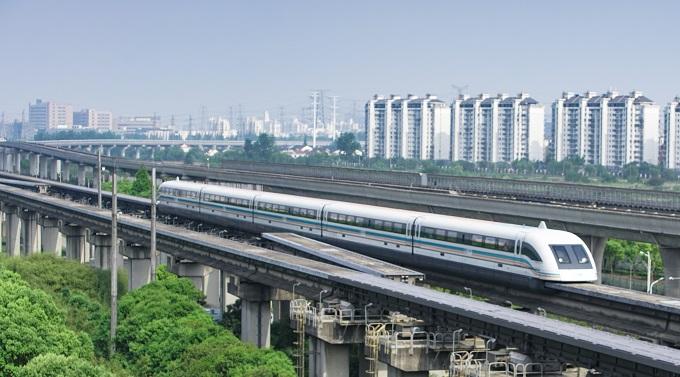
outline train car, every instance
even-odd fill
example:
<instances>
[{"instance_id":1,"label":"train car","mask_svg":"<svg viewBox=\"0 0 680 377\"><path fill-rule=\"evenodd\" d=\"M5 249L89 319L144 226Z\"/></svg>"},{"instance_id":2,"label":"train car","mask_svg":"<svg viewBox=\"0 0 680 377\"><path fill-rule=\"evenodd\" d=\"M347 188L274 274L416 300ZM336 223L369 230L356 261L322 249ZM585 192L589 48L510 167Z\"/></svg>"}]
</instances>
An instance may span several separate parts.
<instances>
[{"instance_id":1,"label":"train car","mask_svg":"<svg viewBox=\"0 0 680 377\"><path fill-rule=\"evenodd\" d=\"M213 223L226 223L248 231L289 231L355 250L394 262L417 266L444 273L454 273L472 278L482 278L488 281L502 281L514 285L538 287L541 281L584 282L597 280L597 274L590 251L579 237L569 232L548 229L544 226L532 227L350 203L179 181L170 181L162 184L159 191L159 211Z\"/></svg>"}]
</instances>

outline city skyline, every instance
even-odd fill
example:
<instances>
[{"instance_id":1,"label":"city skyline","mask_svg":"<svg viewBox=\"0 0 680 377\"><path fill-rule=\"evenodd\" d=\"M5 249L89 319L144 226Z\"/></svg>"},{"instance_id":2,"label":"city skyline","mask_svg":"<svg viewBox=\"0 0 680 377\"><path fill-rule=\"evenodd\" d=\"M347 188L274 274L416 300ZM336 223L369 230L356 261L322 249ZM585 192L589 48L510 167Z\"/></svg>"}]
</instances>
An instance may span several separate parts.
<instances>
[{"instance_id":1,"label":"city skyline","mask_svg":"<svg viewBox=\"0 0 680 377\"><path fill-rule=\"evenodd\" d=\"M0 111L4 111L8 121L19 116L35 98L110 110L116 115L157 114L166 117L187 114L199 115L203 107L214 113L224 115L241 104L244 115L261 114L265 109L276 114L281 106L292 117L310 104L308 97L315 88L327 88L329 95L338 95L339 113L343 115L375 93L431 93L449 102L458 94L451 84L467 88L466 93L530 92L539 102L548 103L563 91L584 92L590 89L642 90L659 103L665 103L680 93L680 80L674 73L678 55L673 48L673 16L680 4L662 1L641 8L632 2L572 2L565 4L526 2L520 6L498 2L481 4L445 3L414 9L406 3L392 2L389 8L378 2L355 7L344 4L280 3L236 4L165 4L160 11L152 5L129 2L98 4L77 1L65 3L3 1L0 5L0 42L3 58L0 62L0 81L5 89L0 95ZM376 37L392 30L399 38ZM486 48L488 41L494 41L494 48Z\"/></svg>"}]
</instances>

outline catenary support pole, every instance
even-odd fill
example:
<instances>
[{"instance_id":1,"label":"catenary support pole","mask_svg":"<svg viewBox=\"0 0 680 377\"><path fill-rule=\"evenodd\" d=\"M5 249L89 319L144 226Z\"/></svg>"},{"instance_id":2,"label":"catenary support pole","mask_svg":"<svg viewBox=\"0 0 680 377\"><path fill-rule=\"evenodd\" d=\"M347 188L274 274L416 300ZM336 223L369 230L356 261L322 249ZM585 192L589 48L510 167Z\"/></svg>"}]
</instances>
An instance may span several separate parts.
<instances>
[{"instance_id":1,"label":"catenary support pole","mask_svg":"<svg viewBox=\"0 0 680 377\"><path fill-rule=\"evenodd\" d=\"M150 277L149 281L151 282L155 280L156 272L156 263L157 259L156 250L156 206L156 168L154 167L152 168L151 187L151 211L150 215L151 219L150 232Z\"/></svg>"},{"instance_id":2,"label":"catenary support pole","mask_svg":"<svg viewBox=\"0 0 680 377\"><path fill-rule=\"evenodd\" d=\"M115 163L112 172L112 188L111 205L112 209L111 248L111 258L110 262L111 270L111 312L110 335L110 355L115 354L115 345L114 340L116 335L117 323L117 263L118 249L117 226L117 194L116 171Z\"/></svg>"},{"instance_id":3,"label":"catenary support pole","mask_svg":"<svg viewBox=\"0 0 680 377\"><path fill-rule=\"evenodd\" d=\"M97 176L96 174L96 178L97 180L98 198L98 208L102 209L102 155L102 148L103 148L100 144L98 151Z\"/></svg>"}]
</instances>

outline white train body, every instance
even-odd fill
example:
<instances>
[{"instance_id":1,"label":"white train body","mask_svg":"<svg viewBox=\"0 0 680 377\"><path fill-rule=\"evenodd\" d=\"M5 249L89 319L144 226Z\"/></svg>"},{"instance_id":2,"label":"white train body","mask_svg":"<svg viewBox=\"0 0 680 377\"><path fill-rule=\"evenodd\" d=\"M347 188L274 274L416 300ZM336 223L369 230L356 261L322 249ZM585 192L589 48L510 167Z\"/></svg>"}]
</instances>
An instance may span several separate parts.
<instances>
[{"instance_id":1,"label":"white train body","mask_svg":"<svg viewBox=\"0 0 680 377\"><path fill-rule=\"evenodd\" d=\"M597 273L590 251L579 237L569 232L396 209L319 199L179 181L168 181L159 186L159 211L174 213L215 223L228 222L242 227L266 230L284 230L355 248L374 251L381 256L438 267L441 271L454 266L457 271L482 271L486 273L510 274L523 279L566 282L579 282L596 281Z\"/></svg>"}]
</instances>

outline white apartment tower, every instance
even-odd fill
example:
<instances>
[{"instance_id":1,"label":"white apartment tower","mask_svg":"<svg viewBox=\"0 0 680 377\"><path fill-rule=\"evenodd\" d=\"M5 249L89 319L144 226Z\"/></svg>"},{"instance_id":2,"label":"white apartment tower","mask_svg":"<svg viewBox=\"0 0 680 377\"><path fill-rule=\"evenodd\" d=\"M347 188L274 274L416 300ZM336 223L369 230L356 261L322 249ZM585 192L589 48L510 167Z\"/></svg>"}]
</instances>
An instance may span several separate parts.
<instances>
[{"instance_id":1,"label":"white apartment tower","mask_svg":"<svg viewBox=\"0 0 680 377\"><path fill-rule=\"evenodd\" d=\"M526 93L521 93L515 97L510 97L502 93L493 98L483 93L474 98L461 96L451 104L451 159L478 162L482 161L495 162L505 161L510 162L518 159L541 160L545 159L544 122L544 107Z\"/></svg>"},{"instance_id":2,"label":"white apartment tower","mask_svg":"<svg viewBox=\"0 0 680 377\"><path fill-rule=\"evenodd\" d=\"M94 128L104 130L113 130L113 117L111 112L105 111L100 111L93 109L85 109L73 113L73 125L81 127Z\"/></svg>"},{"instance_id":3,"label":"white apartment tower","mask_svg":"<svg viewBox=\"0 0 680 377\"><path fill-rule=\"evenodd\" d=\"M73 125L73 111L71 105L59 104L52 102L44 102L40 99L37 99L35 104L29 104L29 127L33 135L40 130L62 128L71 128Z\"/></svg>"},{"instance_id":4,"label":"white apartment tower","mask_svg":"<svg viewBox=\"0 0 680 377\"><path fill-rule=\"evenodd\" d=\"M553 119L555 158L559 161L569 157L577 156L583 158L588 163L609 166L621 166L634 162L658 163L659 149L659 106L636 90L625 96L611 91L599 96L592 92L587 92L583 95L565 93L553 103Z\"/></svg>"},{"instance_id":5,"label":"white apartment tower","mask_svg":"<svg viewBox=\"0 0 680 377\"><path fill-rule=\"evenodd\" d=\"M663 131L663 143L664 149L662 154L664 158L663 163L666 168L673 169L680 169L680 96L676 96L666 107L664 112Z\"/></svg>"},{"instance_id":6,"label":"white apartment tower","mask_svg":"<svg viewBox=\"0 0 680 377\"><path fill-rule=\"evenodd\" d=\"M411 95L405 98L393 95L387 98L377 95L366 103L366 147L368 157L395 158L433 160L448 159L450 152L450 110L446 103L431 95L422 98Z\"/></svg>"}]
</instances>

